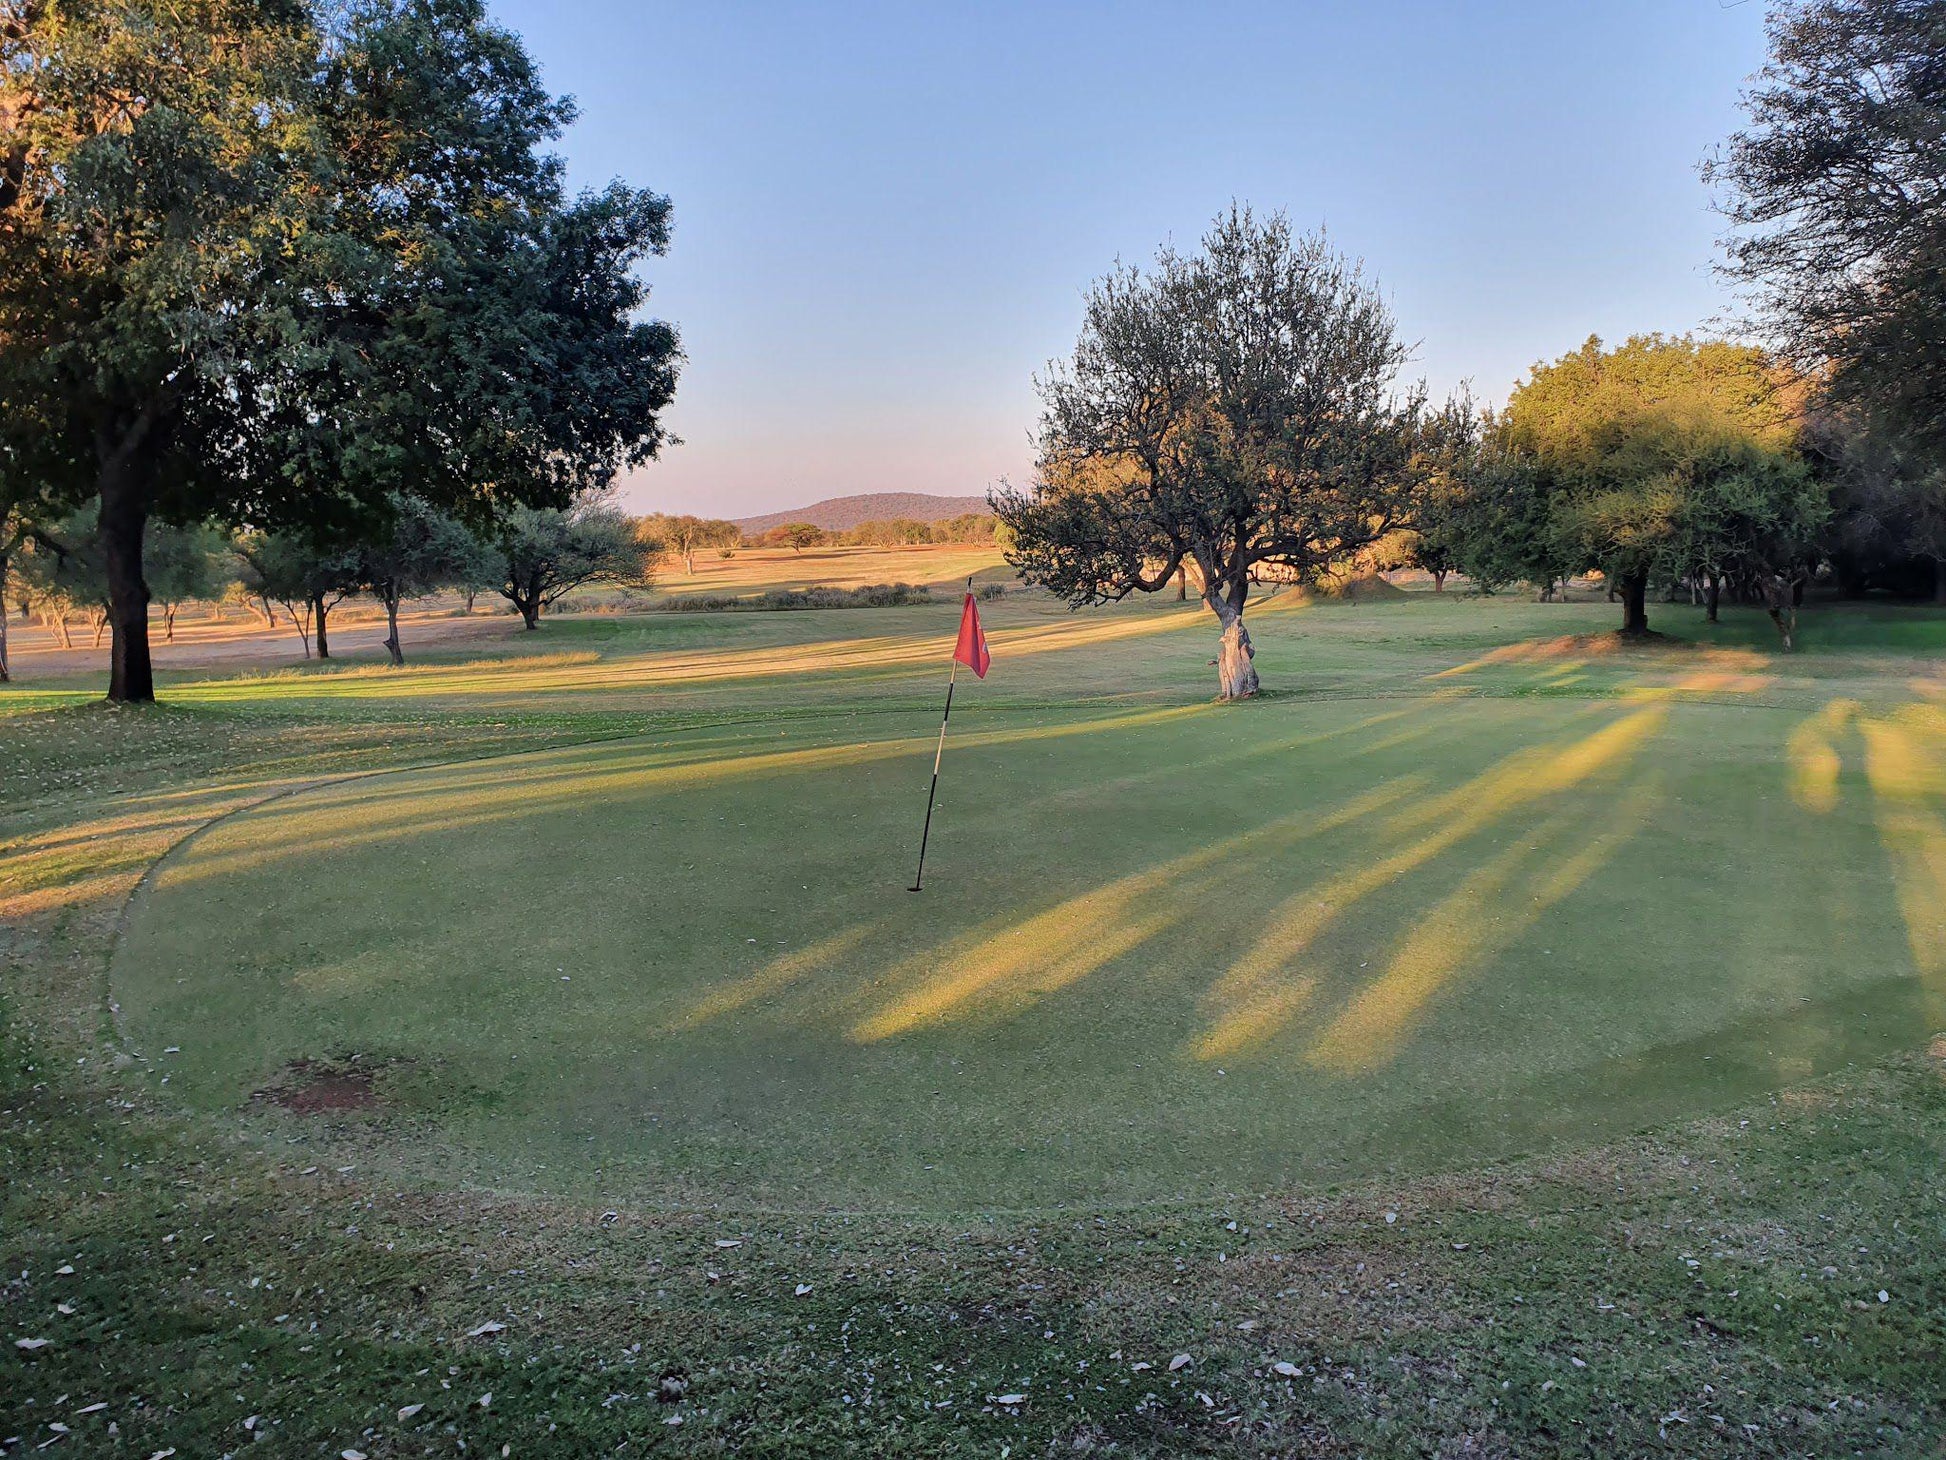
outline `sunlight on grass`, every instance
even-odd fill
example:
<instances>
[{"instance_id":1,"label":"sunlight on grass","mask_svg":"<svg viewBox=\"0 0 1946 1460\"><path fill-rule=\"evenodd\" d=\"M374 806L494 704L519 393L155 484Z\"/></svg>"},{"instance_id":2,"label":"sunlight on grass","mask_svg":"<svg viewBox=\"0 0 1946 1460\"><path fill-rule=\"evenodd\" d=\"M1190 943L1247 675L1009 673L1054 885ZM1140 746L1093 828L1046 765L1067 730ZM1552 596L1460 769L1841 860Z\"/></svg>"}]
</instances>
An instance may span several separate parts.
<instances>
[{"instance_id":1,"label":"sunlight on grass","mask_svg":"<svg viewBox=\"0 0 1946 1460\"><path fill-rule=\"evenodd\" d=\"M1787 776L1791 797L1798 806L1818 814L1828 814L1837 808L1842 760L1834 742L1862 707L1852 699L1833 699L1820 712L1794 728L1786 744Z\"/></svg>"},{"instance_id":2,"label":"sunlight on grass","mask_svg":"<svg viewBox=\"0 0 1946 1460\"><path fill-rule=\"evenodd\" d=\"M1262 935L1215 983L1206 1001L1212 1027L1192 1045L1193 1054L1204 1060L1232 1057L1261 1046L1279 1034L1307 1001L1317 979L1311 974L1290 971L1322 934L1362 900L1430 862L1521 806L1563 792L1605 769L1627 762L1661 727L1668 712L1658 707L1634 712L1577 741L1559 747L1522 749L1463 785L1394 816L1389 831L1394 840L1414 839L1323 884L1292 895L1272 914Z\"/></svg>"},{"instance_id":3,"label":"sunlight on grass","mask_svg":"<svg viewBox=\"0 0 1946 1460\"><path fill-rule=\"evenodd\" d=\"M1318 817L1298 813L1208 845L1066 901L1029 918L974 933L914 960L900 976L919 984L852 1028L851 1037L864 1043L884 1039L959 1016L974 1006L997 1001L1012 1007L1067 986L1142 945L1219 894L1223 883L1237 874L1237 860L1272 853L1280 845L1349 825L1398 800L1417 784L1412 778L1364 794L1337 812Z\"/></svg>"},{"instance_id":4,"label":"sunlight on grass","mask_svg":"<svg viewBox=\"0 0 1946 1460\"><path fill-rule=\"evenodd\" d=\"M1585 817L1577 813L1553 817L1529 840L1525 837L1468 876L1457 890L1436 904L1402 941L1381 977L1354 997L1310 1047L1306 1057L1312 1064L1343 1074L1363 1073L1395 1058L1410 1027L1431 1000L1460 974L1500 955L1551 908L1582 886L1663 804L1659 788L1645 781L1626 793L1600 830L1576 849L1573 844L1585 835Z\"/></svg>"},{"instance_id":5,"label":"sunlight on grass","mask_svg":"<svg viewBox=\"0 0 1946 1460\"><path fill-rule=\"evenodd\" d=\"M1938 1006L1946 1006L1946 822L1936 807L1946 793L1946 766L1942 766L1942 713L1936 706L1909 706L1885 718L1859 717L1858 726L1864 742L1866 775L1872 791L1879 838L1893 864L1896 891L1914 963L1924 976Z\"/></svg>"}]
</instances>

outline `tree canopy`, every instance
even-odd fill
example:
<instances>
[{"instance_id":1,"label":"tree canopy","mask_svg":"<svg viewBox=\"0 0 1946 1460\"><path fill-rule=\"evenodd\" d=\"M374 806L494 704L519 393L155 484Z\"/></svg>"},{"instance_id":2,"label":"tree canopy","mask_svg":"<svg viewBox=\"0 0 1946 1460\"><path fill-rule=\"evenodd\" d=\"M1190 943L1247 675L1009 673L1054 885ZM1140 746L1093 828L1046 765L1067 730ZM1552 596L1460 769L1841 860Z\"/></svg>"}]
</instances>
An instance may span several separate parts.
<instances>
[{"instance_id":1,"label":"tree canopy","mask_svg":"<svg viewBox=\"0 0 1946 1460\"><path fill-rule=\"evenodd\" d=\"M1186 561L1196 566L1206 602L1222 626L1219 666L1222 697L1247 697L1259 687L1244 615L1252 583L1271 571L1302 579L1317 574L1407 523L1413 491L1422 399L1394 390L1408 352L1376 287L1319 235L1299 236L1281 213L1261 220L1240 205L1217 219L1195 254L1164 248L1152 269L1121 266L1091 288L1075 353L1039 381L1043 403L1037 480L1032 490L1001 489L991 503L1013 539L1007 556L1028 581L1046 586L1076 607L1162 589Z\"/></svg>"},{"instance_id":2,"label":"tree canopy","mask_svg":"<svg viewBox=\"0 0 1946 1460\"><path fill-rule=\"evenodd\" d=\"M1651 577L1773 572L1801 558L1824 521L1825 499L1795 449L1799 429L1781 375L1762 352L1747 346L1647 334L1609 350L1592 337L1580 349L1535 369L1514 391L1499 422L1499 447L1522 474L1529 509L1543 513L1549 551L1568 571L1599 569L1614 578L1624 601L1624 633L1647 633L1646 594Z\"/></svg>"},{"instance_id":3,"label":"tree canopy","mask_svg":"<svg viewBox=\"0 0 1946 1460\"><path fill-rule=\"evenodd\" d=\"M482 520L520 503L561 503L656 453L680 355L672 328L634 318L646 294L634 266L668 243L667 200L617 184L571 201L547 145L573 113L547 93L519 40L487 20L481 0L357 0L345 7L280 0L110 0L83 6L39 1L10 8L0 32L0 394L0 497L42 516L97 502L112 602L111 699L152 698L142 544L148 518L383 536L398 493Z\"/></svg>"}]
</instances>

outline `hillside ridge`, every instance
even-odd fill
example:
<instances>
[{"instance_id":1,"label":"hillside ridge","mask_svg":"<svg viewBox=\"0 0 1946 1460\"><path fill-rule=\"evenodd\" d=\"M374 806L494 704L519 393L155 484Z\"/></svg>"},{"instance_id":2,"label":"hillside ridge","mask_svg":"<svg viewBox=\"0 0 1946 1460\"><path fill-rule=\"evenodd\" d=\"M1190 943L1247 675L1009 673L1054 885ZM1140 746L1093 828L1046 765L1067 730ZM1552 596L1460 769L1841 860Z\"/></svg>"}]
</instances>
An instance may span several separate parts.
<instances>
[{"instance_id":1,"label":"hillside ridge","mask_svg":"<svg viewBox=\"0 0 1946 1460\"><path fill-rule=\"evenodd\" d=\"M824 499L802 507L734 520L738 527L751 534L788 524L808 523L830 531L845 531L865 522L904 518L931 523L970 513L986 514L990 510L983 496L952 496L907 492L880 492Z\"/></svg>"}]
</instances>

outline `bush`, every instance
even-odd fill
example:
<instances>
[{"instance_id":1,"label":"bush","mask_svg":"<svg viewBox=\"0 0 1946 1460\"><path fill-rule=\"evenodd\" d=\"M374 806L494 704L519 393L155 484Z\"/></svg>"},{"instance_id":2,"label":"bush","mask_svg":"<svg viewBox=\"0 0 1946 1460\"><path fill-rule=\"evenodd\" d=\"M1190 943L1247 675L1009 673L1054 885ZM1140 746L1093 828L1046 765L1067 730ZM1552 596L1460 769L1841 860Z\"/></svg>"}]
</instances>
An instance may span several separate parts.
<instances>
[{"instance_id":1,"label":"bush","mask_svg":"<svg viewBox=\"0 0 1946 1460\"><path fill-rule=\"evenodd\" d=\"M806 609L896 607L931 603L935 600L927 587L906 583L871 585L849 589L826 586L813 586L802 589L774 590L757 595L739 597L703 595L669 599L660 605L661 610L675 612L768 611Z\"/></svg>"}]
</instances>

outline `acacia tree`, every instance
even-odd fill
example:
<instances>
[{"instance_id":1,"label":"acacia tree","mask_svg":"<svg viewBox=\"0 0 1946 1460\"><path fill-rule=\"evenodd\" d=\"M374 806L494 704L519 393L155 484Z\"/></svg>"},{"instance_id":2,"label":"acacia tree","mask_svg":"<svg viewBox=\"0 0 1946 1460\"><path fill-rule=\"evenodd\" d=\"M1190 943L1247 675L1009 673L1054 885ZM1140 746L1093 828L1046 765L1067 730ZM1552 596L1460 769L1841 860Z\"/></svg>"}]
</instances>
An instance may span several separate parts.
<instances>
[{"instance_id":1,"label":"acacia tree","mask_svg":"<svg viewBox=\"0 0 1946 1460\"><path fill-rule=\"evenodd\" d=\"M1794 449L1798 430L1773 365L1760 350L1730 343L1646 335L1609 351L1593 336L1578 350L1537 368L1513 391L1499 425L1511 468L1527 475L1530 499L1544 503L1554 549L1572 569L1599 569L1612 576L1623 605L1625 636L1649 633L1646 600L1650 578L1755 566L1760 557L1775 569L1800 552L1821 523L1820 496Z\"/></svg>"},{"instance_id":2,"label":"acacia tree","mask_svg":"<svg viewBox=\"0 0 1946 1460\"><path fill-rule=\"evenodd\" d=\"M1262 220L1235 206L1216 221L1195 255L1163 249L1153 270L1122 267L1093 285L1075 353L1038 382L1044 406L1035 490L999 489L990 504L1013 538L1007 557L1027 581L1046 586L1077 608L1162 589L1185 562L1195 565L1204 601L1221 624L1218 665L1221 697L1246 698L1260 687L1244 617L1251 584L1268 570L1306 580L1407 524L1422 398L1394 394L1395 381L1408 353L1375 286L1318 235L1296 236L1282 214Z\"/></svg>"},{"instance_id":3,"label":"acacia tree","mask_svg":"<svg viewBox=\"0 0 1946 1460\"><path fill-rule=\"evenodd\" d=\"M627 517L605 502L587 501L569 510L523 509L513 512L499 534L495 547L502 578L496 589L520 612L527 630L537 630L541 614L576 588L595 583L647 586L649 561L659 550L653 539L645 541Z\"/></svg>"},{"instance_id":4,"label":"acacia tree","mask_svg":"<svg viewBox=\"0 0 1946 1460\"><path fill-rule=\"evenodd\" d=\"M741 540L741 531L733 522L690 515L652 514L641 519L639 529L644 544L654 544L658 553L667 552L681 558L686 573L693 575L695 571L695 554L706 549L733 547Z\"/></svg>"},{"instance_id":5,"label":"acacia tree","mask_svg":"<svg viewBox=\"0 0 1946 1460\"><path fill-rule=\"evenodd\" d=\"M447 587L465 575L479 557L479 541L465 525L415 496L399 496L389 506L386 529L365 541L350 560L349 580L379 600L385 610L388 630L384 645L394 668L406 664L397 617L404 601Z\"/></svg>"},{"instance_id":6,"label":"acacia tree","mask_svg":"<svg viewBox=\"0 0 1946 1460\"><path fill-rule=\"evenodd\" d=\"M481 0L354 0L346 7L293 0L17 0L0 11L0 397L0 478L54 510L98 498L112 605L111 700L152 699L142 542L148 519L369 532L405 483L435 507L485 514L527 500L559 503L655 453L680 356L671 328L631 318L647 293L633 266L667 245L667 200L618 185L570 203L558 161L542 150L573 113L545 91L517 38L487 22Z\"/></svg>"},{"instance_id":7,"label":"acacia tree","mask_svg":"<svg viewBox=\"0 0 1946 1460\"><path fill-rule=\"evenodd\" d=\"M331 609L358 590L356 554L323 546L307 534L293 531L267 532L240 533L233 545L242 566L241 578L246 591L266 604L280 604L302 643L306 659L311 656L311 639L314 631L318 659L330 659L328 620Z\"/></svg>"}]
</instances>

